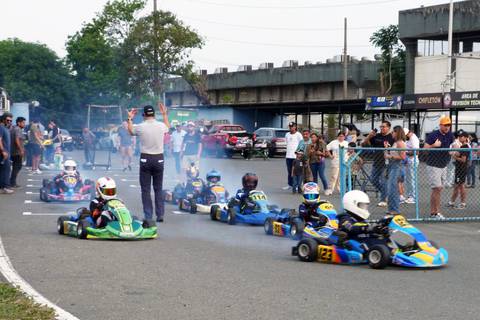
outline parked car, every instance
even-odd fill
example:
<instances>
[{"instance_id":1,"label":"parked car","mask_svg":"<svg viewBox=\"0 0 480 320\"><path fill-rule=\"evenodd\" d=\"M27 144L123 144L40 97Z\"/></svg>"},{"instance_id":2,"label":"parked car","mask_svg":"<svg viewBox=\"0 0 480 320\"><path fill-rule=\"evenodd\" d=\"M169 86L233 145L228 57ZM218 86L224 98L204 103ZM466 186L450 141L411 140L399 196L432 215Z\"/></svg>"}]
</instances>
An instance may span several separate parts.
<instances>
[{"instance_id":1,"label":"parked car","mask_svg":"<svg viewBox=\"0 0 480 320\"><path fill-rule=\"evenodd\" d=\"M73 151L74 147L73 143L73 139L70 133L65 129L60 129L60 131L59 133L61 137L62 141L62 149L68 151Z\"/></svg>"},{"instance_id":2,"label":"parked car","mask_svg":"<svg viewBox=\"0 0 480 320\"><path fill-rule=\"evenodd\" d=\"M269 156L272 157L279 154L286 154L286 145L285 134L290 131L287 129L277 128L261 127L254 132L257 141L266 141L268 145Z\"/></svg>"},{"instance_id":3,"label":"parked car","mask_svg":"<svg viewBox=\"0 0 480 320\"><path fill-rule=\"evenodd\" d=\"M228 157L232 157L235 152L241 152L235 148L239 138L243 137L248 135L247 131L241 125L229 124L218 124L220 125L215 125L209 130L207 134L202 136L202 143L205 153L215 154L218 157L222 157L226 155Z\"/></svg>"}]
</instances>

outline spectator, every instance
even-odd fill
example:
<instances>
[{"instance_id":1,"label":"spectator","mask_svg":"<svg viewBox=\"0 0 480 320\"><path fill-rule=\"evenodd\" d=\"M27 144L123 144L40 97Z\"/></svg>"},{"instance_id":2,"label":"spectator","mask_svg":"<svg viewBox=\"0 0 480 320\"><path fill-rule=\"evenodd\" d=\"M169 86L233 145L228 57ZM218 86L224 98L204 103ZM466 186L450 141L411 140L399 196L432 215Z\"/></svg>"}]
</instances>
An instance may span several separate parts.
<instances>
[{"instance_id":1,"label":"spectator","mask_svg":"<svg viewBox=\"0 0 480 320\"><path fill-rule=\"evenodd\" d=\"M325 195L331 195L335 190L340 191L339 175L340 171L340 161L339 156L340 148L347 148L349 143L345 140L345 136L344 132L340 131L337 136L337 139L330 142L326 147L326 148L329 153L330 158L332 158L331 165L331 172L330 176L329 189L325 190Z\"/></svg>"},{"instance_id":2,"label":"spectator","mask_svg":"<svg viewBox=\"0 0 480 320\"><path fill-rule=\"evenodd\" d=\"M303 139L302 135L297 130L297 124L294 122L290 122L289 125L290 132L287 132L285 136L286 142L286 157L287 175L287 179L288 185L282 188L283 190L287 190L293 186L293 182L291 172L292 174L292 168L293 162L296 158L295 152L297 149L299 144Z\"/></svg>"},{"instance_id":3,"label":"spectator","mask_svg":"<svg viewBox=\"0 0 480 320\"><path fill-rule=\"evenodd\" d=\"M25 154L24 143L24 137L23 130L26 124L26 119L23 117L17 117L16 122L16 126L12 127L11 132L11 150L12 170L10 178L10 187L17 188L21 187L17 184L17 178L18 174L22 168L23 158Z\"/></svg>"},{"instance_id":4,"label":"spectator","mask_svg":"<svg viewBox=\"0 0 480 320\"><path fill-rule=\"evenodd\" d=\"M348 150L345 155L345 164L349 163L350 167L350 171L352 190L358 181L358 175L360 172L363 165L363 159L359 156L356 155L355 149L352 149L357 147L357 144L354 142L349 142L348 145ZM355 157L354 160L349 161L353 157ZM348 175L347 177L347 186L348 184Z\"/></svg>"},{"instance_id":5,"label":"spectator","mask_svg":"<svg viewBox=\"0 0 480 320\"><path fill-rule=\"evenodd\" d=\"M304 153L300 150L295 151L296 156L296 160L295 158L292 165L292 193L302 193L302 189L304 177L305 165Z\"/></svg>"},{"instance_id":6,"label":"spectator","mask_svg":"<svg viewBox=\"0 0 480 320\"><path fill-rule=\"evenodd\" d=\"M134 109L128 112L128 130L131 135L138 136L140 141L140 182L141 188L143 209L146 220L151 221L153 214L153 208L151 196L151 191L152 181L155 197L155 204L156 222L164 222L164 202L162 193L163 184L164 162L164 138L165 134L169 129L167 110L163 104L159 103L159 109L162 114L164 123L159 122L155 120L155 112L153 107L149 105L145 106L143 112L144 122L137 125L133 125L132 120L138 110Z\"/></svg>"},{"instance_id":7,"label":"spectator","mask_svg":"<svg viewBox=\"0 0 480 320\"><path fill-rule=\"evenodd\" d=\"M328 189L328 185L327 180L325 176L325 158L329 152L326 149L326 144L323 139L323 136L319 136L315 133L310 134L311 143L307 149L307 156L310 167L312 174L312 178L315 183L318 183L318 176L322 182L324 192Z\"/></svg>"},{"instance_id":8,"label":"spectator","mask_svg":"<svg viewBox=\"0 0 480 320\"><path fill-rule=\"evenodd\" d=\"M43 144L43 135L41 130L40 132L39 122L35 119L31 125L28 136L29 141L30 145L30 150L32 158L32 173L39 174L43 173L39 170L39 166L43 147L42 142Z\"/></svg>"},{"instance_id":9,"label":"spectator","mask_svg":"<svg viewBox=\"0 0 480 320\"><path fill-rule=\"evenodd\" d=\"M385 159L388 159L388 164L387 168L388 172L388 180L387 184L388 196L388 212L392 214L399 214L400 196L398 185L399 175L400 177L403 162L406 158L406 151L391 150L385 151ZM394 142L391 148L396 149L406 149L405 139L406 140L404 129L400 126L395 126L392 135ZM388 141L385 141L385 148L389 147Z\"/></svg>"},{"instance_id":10,"label":"spectator","mask_svg":"<svg viewBox=\"0 0 480 320\"><path fill-rule=\"evenodd\" d=\"M454 152L450 152L451 158L448 164L447 172L447 176L445 186L449 188L454 186L455 184L455 169L454 171L455 165L455 161L453 157ZM454 137L454 141L450 146L450 148L455 149L459 149L464 144L459 141L460 134L461 135L464 131L461 129L454 133L453 132Z\"/></svg>"},{"instance_id":11,"label":"spectator","mask_svg":"<svg viewBox=\"0 0 480 320\"><path fill-rule=\"evenodd\" d=\"M310 131L309 129L303 129L302 134L302 139L299 143L297 149L297 151L302 151L305 155L307 152L308 146L311 144Z\"/></svg>"},{"instance_id":12,"label":"spectator","mask_svg":"<svg viewBox=\"0 0 480 320\"><path fill-rule=\"evenodd\" d=\"M202 151L201 136L197 131L196 133L195 125L191 120L187 124L187 132L184 136L181 148L181 159L183 159L183 166L186 171L190 166L193 162L198 169L199 166L200 158Z\"/></svg>"},{"instance_id":13,"label":"spectator","mask_svg":"<svg viewBox=\"0 0 480 320\"><path fill-rule=\"evenodd\" d=\"M419 162L418 156L418 152L414 155L414 151L407 151L407 157L405 163L405 196L406 198L405 203L410 204L414 204L416 200L416 189L415 166L419 167L418 166ZM415 133L411 130L404 128L404 130L407 139L406 144L406 149L420 149L420 142L418 138Z\"/></svg>"},{"instance_id":14,"label":"spectator","mask_svg":"<svg viewBox=\"0 0 480 320\"><path fill-rule=\"evenodd\" d=\"M459 209L466 209L466 192L465 185L467 172L468 168L469 148L468 144L465 143L460 147L466 151L454 152L453 157L455 161L455 183L454 188L451 199L448 203L448 207ZM458 196L460 196L461 203L455 207L455 203Z\"/></svg>"},{"instance_id":15,"label":"spectator","mask_svg":"<svg viewBox=\"0 0 480 320\"><path fill-rule=\"evenodd\" d=\"M182 148L183 140L186 133L182 128L180 124L176 124L176 129L171 135L171 141L172 143L170 145L171 151L175 160L175 166L177 175L180 175L181 171L181 159L180 155Z\"/></svg>"},{"instance_id":16,"label":"spectator","mask_svg":"<svg viewBox=\"0 0 480 320\"><path fill-rule=\"evenodd\" d=\"M47 146L46 145L45 152L45 160L44 158L46 164L49 164L54 162L54 152L57 147L61 147L61 136L59 133L59 129L54 121L55 120L50 120L49 124L48 125L48 137L52 142L53 143Z\"/></svg>"},{"instance_id":17,"label":"spectator","mask_svg":"<svg viewBox=\"0 0 480 320\"><path fill-rule=\"evenodd\" d=\"M386 199L387 195L386 192L385 169L385 160L382 151L373 151L373 162L371 174L370 178L372 182L375 187L380 193L380 201L378 204L379 207L387 207ZM376 148L384 148L386 144L390 146L394 143L392 135L390 132L391 127L391 123L388 121L383 121L380 127L380 134L376 130L372 130L365 139L361 146L370 146Z\"/></svg>"},{"instance_id":18,"label":"spectator","mask_svg":"<svg viewBox=\"0 0 480 320\"><path fill-rule=\"evenodd\" d=\"M118 140L119 150L122 158L123 172L127 170L132 171L131 165L132 161L133 153L133 147L135 144L135 137L130 135L128 131L128 125L127 121L123 121L121 126L118 130Z\"/></svg>"},{"instance_id":19,"label":"spectator","mask_svg":"<svg viewBox=\"0 0 480 320\"><path fill-rule=\"evenodd\" d=\"M11 194L15 191L9 188L10 169L11 167L10 161L11 151L11 136L9 128L12 122L12 117L13 117L11 113L4 113L0 118L0 156L0 194Z\"/></svg>"},{"instance_id":20,"label":"spectator","mask_svg":"<svg viewBox=\"0 0 480 320\"><path fill-rule=\"evenodd\" d=\"M84 151L85 164L87 165L91 165L95 162L94 161L95 143L96 137L93 132L91 132L89 128L85 127L83 130L82 134Z\"/></svg>"},{"instance_id":21,"label":"spectator","mask_svg":"<svg viewBox=\"0 0 480 320\"><path fill-rule=\"evenodd\" d=\"M470 141L471 153L469 165L467 173L467 177L466 188L475 188L475 186L476 172L475 174L477 164L479 160L479 147L478 140L475 134L471 134L469 138Z\"/></svg>"},{"instance_id":22,"label":"spectator","mask_svg":"<svg viewBox=\"0 0 480 320\"><path fill-rule=\"evenodd\" d=\"M450 161L450 155L448 151L442 151L435 152L428 152L426 160L426 173L429 179L432 190L430 201L430 214L432 218L436 218L443 219L444 217L440 212L440 205L441 193L445 183L447 172L447 166ZM446 116L440 118L440 128L430 133L427 137L424 148L428 149L433 148L449 148L454 141L454 137L450 130L451 128L451 119Z\"/></svg>"}]
</instances>

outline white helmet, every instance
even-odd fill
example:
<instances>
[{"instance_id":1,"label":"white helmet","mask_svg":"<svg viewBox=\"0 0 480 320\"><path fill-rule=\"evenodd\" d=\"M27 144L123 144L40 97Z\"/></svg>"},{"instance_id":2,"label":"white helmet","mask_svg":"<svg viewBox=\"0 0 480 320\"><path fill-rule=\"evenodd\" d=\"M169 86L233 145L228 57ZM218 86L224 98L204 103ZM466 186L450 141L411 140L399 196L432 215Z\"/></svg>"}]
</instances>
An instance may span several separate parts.
<instances>
[{"instance_id":1,"label":"white helmet","mask_svg":"<svg viewBox=\"0 0 480 320\"><path fill-rule=\"evenodd\" d=\"M107 200L115 199L117 194L116 191L116 185L115 181L111 178L107 177L102 177L97 180L96 185L96 189L97 193L102 199Z\"/></svg>"},{"instance_id":2,"label":"white helmet","mask_svg":"<svg viewBox=\"0 0 480 320\"><path fill-rule=\"evenodd\" d=\"M69 175L75 175L76 173L77 164L76 163L74 160L66 160L63 165L64 167L64 171Z\"/></svg>"},{"instance_id":3,"label":"white helmet","mask_svg":"<svg viewBox=\"0 0 480 320\"><path fill-rule=\"evenodd\" d=\"M365 220L369 218L370 214L368 210L368 205L369 207L370 201L369 196L365 193L359 190L353 190L346 193L343 197L343 207L349 214L354 216L354 218L358 217L359 219Z\"/></svg>"},{"instance_id":4,"label":"white helmet","mask_svg":"<svg viewBox=\"0 0 480 320\"><path fill-rule=\"evenodd\" d=\"M314 182L309 182L303 185L303 194L304 202L308 204L314 204L318 202L319 198L319 190L318 185Z\"/></svg>"}]
</instances>

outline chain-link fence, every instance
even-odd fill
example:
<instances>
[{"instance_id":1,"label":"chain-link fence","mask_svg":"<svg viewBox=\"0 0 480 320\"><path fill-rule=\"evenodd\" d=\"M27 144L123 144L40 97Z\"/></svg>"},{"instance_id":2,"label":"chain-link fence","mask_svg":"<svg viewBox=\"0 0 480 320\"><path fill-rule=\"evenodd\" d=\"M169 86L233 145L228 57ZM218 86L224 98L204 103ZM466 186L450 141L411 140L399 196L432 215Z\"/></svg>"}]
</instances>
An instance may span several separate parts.
<instances>
[{"instance_id":1,"label":"chain-link fence","mask_svg":"<svg viewBox=\"0 0 480 320\"><path fill-rule=\"evenodd\" d=\"M477 157L476 153L466 146L459 149L444 149L438 148L420 149L346 148L340 150L340 190L341 196L349 190L362 190L370 196L371 202L370 210L372 219L378 219L382 217L388 212L399 212L414 221L459 221L480 220L480 175ZM396 160L405 152L405 160Z\"/></svg>"}]
</instances>

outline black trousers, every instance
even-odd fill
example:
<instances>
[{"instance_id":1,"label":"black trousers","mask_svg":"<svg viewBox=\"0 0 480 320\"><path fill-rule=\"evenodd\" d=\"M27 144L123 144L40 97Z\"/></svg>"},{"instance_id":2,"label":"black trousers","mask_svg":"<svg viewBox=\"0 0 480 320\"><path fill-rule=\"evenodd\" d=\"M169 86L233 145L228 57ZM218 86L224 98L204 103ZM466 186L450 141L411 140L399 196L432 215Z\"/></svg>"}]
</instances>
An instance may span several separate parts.
<instances>
[{"instance_id":1,"label":"black trousers","mask_svg":"<svg viewBox=\"0 0 480 320\"><path fill-rule=\"evenodd\" d=\"M10 178L10 187L11 185L13 187L17 185L17 177L22 167L23 158L19 155L15 155L11 157L12 163L12 170Z\"/></svg>"},{"instance_id":2,"label":"black trousers","mask_svg":"<svg viewBox=\"0 0 480 320\"><path fill-rule=\"evenodd\" d=\"M140 158L140 182L143 208L145 217L145 219L151 220L153 216L153 208L151 196L151 187L153 183L155 202L155 211L157 219L163 219L164 213L164 200L162 196L164 165L164 159L163 154L158 154L154 155L141 153Z\"/></svg>"}]
</instances>

